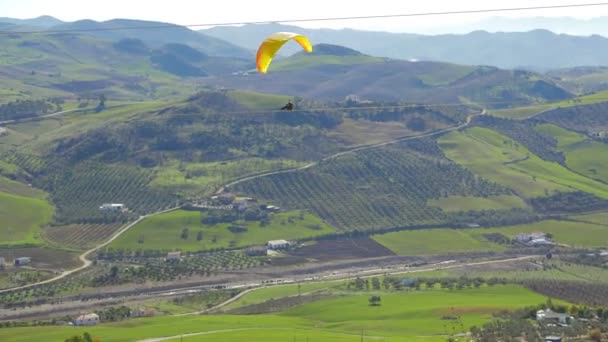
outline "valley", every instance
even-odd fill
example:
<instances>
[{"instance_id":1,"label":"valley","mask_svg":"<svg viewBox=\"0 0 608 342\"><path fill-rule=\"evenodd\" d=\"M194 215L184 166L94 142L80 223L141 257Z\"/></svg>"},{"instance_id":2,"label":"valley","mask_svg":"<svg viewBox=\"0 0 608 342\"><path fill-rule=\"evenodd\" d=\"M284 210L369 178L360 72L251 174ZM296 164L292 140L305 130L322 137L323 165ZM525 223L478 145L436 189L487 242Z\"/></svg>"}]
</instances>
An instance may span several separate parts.
<instances>
[{"instance_id":1,"label":"valley","mask_svg":"<svg viewBox=\"0 0 608 342\"><path fill-rule=\"evenodd\" d=\"M4 49L0 55L0 322L0 341L61 340L86 333L105 341L234 341L238 340L293 341L467 341L505 322L539 335L581 336L606 328L606 250L608 242L607 104L604 67L573 68L561 64L549 71L504 66L504 61L477 64L461 58L399 59L395 53L374 54L356 45L335 45L345 34L332 32L313 46L313 52L279 56L267 75L255 72L254 49L241 39L221 38L246 26L196 31L177 25L151 32L156 22L120 19L104 20L22 22L51 32L36 34L19 33L20 20L5 23L11 33L0 35ZM566 326L548 325L536 320L536 311L546 308L573 316ZM94 313L102 319L98 326L70 326L82 313ZM466 47L471 36L452 37ZM289 100L294 110L280 110ZM265 33L266 24L251 30ZM540 31L521 36L539 38Z\"/></svg>"}]
</instances>

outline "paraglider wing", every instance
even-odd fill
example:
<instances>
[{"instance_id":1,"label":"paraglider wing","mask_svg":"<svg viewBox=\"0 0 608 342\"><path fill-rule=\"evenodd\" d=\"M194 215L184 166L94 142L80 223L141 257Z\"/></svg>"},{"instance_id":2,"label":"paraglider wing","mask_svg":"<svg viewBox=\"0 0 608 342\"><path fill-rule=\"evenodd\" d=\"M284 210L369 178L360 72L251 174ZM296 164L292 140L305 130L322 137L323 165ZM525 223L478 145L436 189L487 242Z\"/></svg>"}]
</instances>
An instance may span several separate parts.
<instances>
[{"instance_id":1,"label":"paraglider wing","mask_svg":"<svg viewBox=\"0 0 608 342\"><path fill-rule=\"evenodd\" d=\"M260 73L266 73L269 66L274 56L281 47L288 41L293 39L307 52L312 52L312 45L306 36L300 34L288 32L277 32L266 38L258 48L256 59L256 64L257 68Z\"/></svg>"}]
</instances>

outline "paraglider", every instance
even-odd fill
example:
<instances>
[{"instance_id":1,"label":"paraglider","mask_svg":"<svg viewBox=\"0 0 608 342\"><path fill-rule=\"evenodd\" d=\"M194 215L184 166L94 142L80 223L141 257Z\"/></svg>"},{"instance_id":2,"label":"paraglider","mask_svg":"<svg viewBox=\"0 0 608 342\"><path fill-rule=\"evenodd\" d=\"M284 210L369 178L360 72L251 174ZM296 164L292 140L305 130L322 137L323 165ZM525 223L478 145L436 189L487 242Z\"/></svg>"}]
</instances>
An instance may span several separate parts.
<instances>
[{"instance_id":1,"label":"paraglider","mask_svg":"<svg viewBox=\"0 0 608 342\"><path fill-rule=\"evenodd\" d=\"M290 102L292 101L288 101L288 103L280 109L283 110L292 111L294 107L293 103Z\"/></svg>"},{"instance_id":2,"label":"paraglider","mask_svg":"<svg viewBox=\"0 0 608 342\"><path fill-rule=\"evenodd\" d=\"M312 45L306 36L300 34L288 32L277 32L266 38L261 44L258 49L256 57L256 62L257 70L261 73L266 73L273 58L280 48L287 42L293 39L308 53L312 52Z\"/></svg>"}]
</instances>

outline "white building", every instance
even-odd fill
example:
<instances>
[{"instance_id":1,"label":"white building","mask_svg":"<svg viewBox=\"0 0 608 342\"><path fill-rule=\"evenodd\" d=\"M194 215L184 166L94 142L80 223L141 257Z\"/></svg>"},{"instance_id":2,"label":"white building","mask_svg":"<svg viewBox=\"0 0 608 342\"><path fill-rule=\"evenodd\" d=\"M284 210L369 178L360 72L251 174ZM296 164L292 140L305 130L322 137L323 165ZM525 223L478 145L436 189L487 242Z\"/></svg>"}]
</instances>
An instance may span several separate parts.
<instances>
[{"instance_id":1,"label":"white building","mask_svg":"<svg viewBox=\"0 0 608 342\"><path fill-rule=\"evenodd\" d=\"M168 252L166 259L167 260L179 260L181 256L181 252L179 251L175 251L177 252Z\"/></svg>"},{"instance_id":2,"label":"white building","mask_svg":"<svg viewBox=\"0 0 608 342\"><path fill-rule=\"evenodd\" d=\"M73 325L78 326L93 326L100 322L99 316L94 313L90 313L92 314L84 314L79 316L73 321Z\"/></svg>"},{"instance_id":3,"label":"white building","mask_svg":"<svg viewBox=\"0 0 608 342\"><path fill-rule=\"evenodd\" d=\"M289 248L291 244L288 241L284 240L271 240L273 241L268 241L267 246L268 249L271 250L280 250Z\"/></svg>"},{"instance_id":4,"label":"white building","mask_svg":"<svg viewBox=\"0 0 608 342\"><path fill-rule=\"evenodd\" d=\"M124 204L116 203L103 203L99 208L99 210L106 211L123 211L125 208Z\"/></svg>"},{"instance_id":5,"label":"white building","mask_svg":"<svg viewBox=\"0 0 608 342\"><path fill-rule=\"evenodd\" d=\"M533 233L521 233L516 235L513 239L518 242L522 243L526 243L526 244L534 240L542 239L546 240L546 234L541 232L535 232Z\"/></svg>"},{"instance_id":6,"label":"white building","mask_svg":"<svg viewBox=\"0 0 608 342\"><path fill-rule=\"evenodd\" d=\"M31 258L29 257L20 257L15 259L14 260L14 265L17 266L21 266L29 264L31 262Z\"/></svg>"},{"instance_id":7,"label":"white building","mask_svg":"<svg viewBox=\"0 0 608 342\"><path fill-rule=\"evenodd\" d=\"M4 268L5 266L5 259L2 257L0 257L0 269Z\"/></svg>"},{"instance_id":8,"label":"white building","mask_svg":"<svg viewBox=\"0 0 608 342\"><path fill-rule=\"evenodd\" d=\"M558 313L548 309L544 310L537 310L536 317L537 321L546 321L556 323L563 325L569 324L574 318L569 315L565 313Z\"/></svg>"}]
</instances>

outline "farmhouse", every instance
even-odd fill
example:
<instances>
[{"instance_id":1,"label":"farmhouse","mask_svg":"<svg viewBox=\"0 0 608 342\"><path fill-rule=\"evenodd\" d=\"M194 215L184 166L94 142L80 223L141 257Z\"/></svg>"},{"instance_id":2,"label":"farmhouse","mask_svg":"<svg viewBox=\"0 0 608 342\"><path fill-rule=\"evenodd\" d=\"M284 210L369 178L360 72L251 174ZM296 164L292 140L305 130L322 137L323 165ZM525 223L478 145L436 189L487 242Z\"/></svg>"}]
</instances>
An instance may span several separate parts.
<instances>
[{"instance_id":1,"label":"farmhouse","mask_svg":"<svg viewBox=\"0 0 608 342\"><path fill-rule=\"evenodd\" d=\"M271 205L267 205L266 207L266 211L267 210L271 212L279 212L281 208L277 206Z\"/></svg>"},{"instance_id":2,"label":"farmhouse","mask_svg":"<svg viewBox=\"0 0 608 342\"><path fill-rule=\"evenodd\" d=\"M73 321L73 325L78 326L93 326L98 324L100 320L98 315L94 313L90 313L92 314L84 314L79 316Z\"/></svg>"},{"instance_id":3,"label":"farmhouse","mask_svg":"<svg viewBox=\"0 0 608 342\"><path fill-rule=\"evenodd\" d=\"M565 313L558 313L548 309L546 310L541 310L537 311L536 316L537 321L543 321L561 324L564 325L569 324L573 317Z\"/></svg>"},{"instance_id":4,"label":"farmhouse","mask_svg":"<svg viewBox=\"0 0 608 342\"><path fill-rule=\"evenodd\" d=\"M103 203L99 208L99 210L104 211L123 211L125 208L124 204L116 203Z\"/></svg>"},{"instance_id":5,"label":"farmhouse","mask_svg":"<svg viewBox=\"0 0 608 342\"><path fill-rule=\"evenodd\" d=\"M166 259L167 261L172 260L179 260L181 257L181 253L180 251L176 251L174 252L168 252Z\"/></svg>"},{"instance_id":6,"label":"farmhouse","mask_svg":"<svg viewBox=\"0 0 608 342\"><path fill-rule=\"evenodd\" d=\"M291 244L288 241L284 240L271 240L273 241L268 241L267 246L268 249L271 250L280 250L289 248Z\"/></svg>"},{"instance_id":7,"label":"farmhouse","mask_svg":"<svg viewBox=\"0 0 608 342\"><path fill-rule=\"evenodd\" d=\"M546 336L545 338L545 342L562 342L563 340L561 336Z\"/></svg>"},{"instance_id":8,"label":"farmhouse","mask_svg":"<svg viewBox=\"0 0 608 342\"><path fill-rule=\"evenodd\" d=\"M20 257L15 259L14 260L14 265L17 266L23 266L28 264L31 262L31 258L29 257Z\"/></svg>"}]
</instances>

